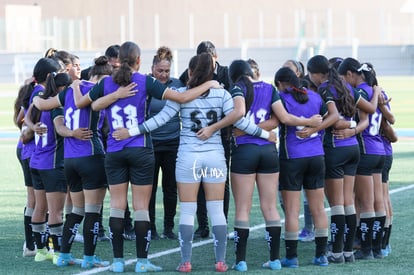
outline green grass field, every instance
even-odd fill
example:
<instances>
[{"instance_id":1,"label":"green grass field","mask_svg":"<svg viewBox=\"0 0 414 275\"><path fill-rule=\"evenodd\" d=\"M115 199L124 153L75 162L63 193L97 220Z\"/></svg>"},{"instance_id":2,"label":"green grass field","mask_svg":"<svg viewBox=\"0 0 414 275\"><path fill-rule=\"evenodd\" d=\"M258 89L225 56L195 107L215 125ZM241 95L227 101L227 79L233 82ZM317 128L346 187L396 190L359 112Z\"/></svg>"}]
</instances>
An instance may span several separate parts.
<instances>
[{"instance_id":1,"label":"green grass field","mask_svg":"<svg viewBox=\"0 0 414 275\"><path fill-rule=\"evenodd\" d=\"M0 138L0 204L0 274L112 274L106 270L102 269L91 270L86 272L78 267L59 268L48 262L35 263L33 258L22 258L22 245L24 240L23 225L23 211L25 203L25 190L22 173L15 154L16 138ZM383 260L365 261L344 265L331 265L327 267L317 267L310 264L314 250L314 243L300 243L298 252L300 265L299 269L282 269L278 274L316 274L320 273L341 274L413 274L412 255L414 243L411 233L414 226L414 210L412 206L412 198L414 194L414 188L391 194L394 207L394 218L391 244L393 249L391 255ZM397 118L396 128L414 128L412 120L414 113L414 97L411 90L414 85L414 77L381 79L382 86L391 95L393 111ZM258 199L255 195L250 224L258 229L251 232L248 245L247 262L249 266L248 274L270 274L274 272L261 269L261 264L267 260L268 256L267 245L264 239L263 221L260 211ZM395 153L390 186L390 190L414 184L413 170L414 160L414 138L402 138L394 145ZM150 255L154 263L162 266L165 270L160 274L177 274L174 270L180 259L177 241L159 240L151 242ZM0 132L15 132L16 128L12 124L12 106L15 94L12 89L18 89L13 85L0 85ZM199 246L193 249L193 274L214 274L213 264L214 258L212 243L208 241L200 243L194 242ZM109 242L100 242L95 253L105 260L112 260L112 252ZM125 241L125 258L132 261L135 257L135 242ZM158 228L162 228L162 196L160 191L157 200L157 221ZM230 266L234 260L233 242L228 240L227 261ZM81 244L74 243L72 250L73 255L80 258L84 252ZM109 195L106 196L104 207L104 225L107 229L108 222ZM232 230L234 211L233 201L231 201L228 230ZM126 269L127 274L134 272L135 265L131 264ZM284 256L284 242L281 241L281 256ZM175 218L178 225L179 212ZM232 274L237 274L233 271L228 272Z\"/></svg>"}]
</instances>

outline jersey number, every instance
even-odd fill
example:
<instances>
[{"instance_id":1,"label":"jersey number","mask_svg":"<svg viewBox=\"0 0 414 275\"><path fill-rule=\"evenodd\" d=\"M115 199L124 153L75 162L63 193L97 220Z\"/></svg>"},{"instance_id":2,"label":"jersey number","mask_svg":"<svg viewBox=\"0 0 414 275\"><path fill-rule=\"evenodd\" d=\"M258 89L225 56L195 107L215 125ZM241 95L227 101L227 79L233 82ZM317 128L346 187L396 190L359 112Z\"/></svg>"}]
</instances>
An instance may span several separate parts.
<instances>
[{"instance_id":1,"label":"jersey number","mask_svg":"<svg viewBox=\"0 0 414 275\"><path fill-rule=\"evenodd\" d=\"M379 134L379 131L382 118L382 114L380 113L375 113L373 114L372 114L370 123L369 130L370 135L375 136Z\"/></svg>"},{"instance_id":2,"label":"jersey number","mask_svg":"<svg viewBox=\"0 0 414 275\"><path fill-rule=\"evenodd\" d=\"M80 109L73 110L73 108L71 107L66 110L65 119L65 123L66 127L72 130L75 130L79 128L80 114Z\"/></svg>"},{"instance_id":3,"label":"jersey number","mask_svg":"<svg viewBox=\"0 0 414 275\"><path fill-rule=\"evenodd\" d=\"M202 125L202 121L199 119L201 112L202 111L197 110L192 112L191 112L190 116L193 123L191 130L192 131L196 133L204 127L209 126L217 122L217 112L212 110L211 110L206 113L206 117L208 121L207 125L205 126Z\"/></svg>"},{"instance_id":4,"label":"jersey number","mask_svg":"<svg viewBox=\"0 0 414 275\"><path fill-rule=\"evenodd\" d=\"M138 127L137 112L137 108L130 104L122 108L116 105L111 108L112 126L113 129L122 128L124 127L129 129L134 127ZM126 119L125 122L123 116L118 113L122 110Z\"/></svg>"}]
</instances>

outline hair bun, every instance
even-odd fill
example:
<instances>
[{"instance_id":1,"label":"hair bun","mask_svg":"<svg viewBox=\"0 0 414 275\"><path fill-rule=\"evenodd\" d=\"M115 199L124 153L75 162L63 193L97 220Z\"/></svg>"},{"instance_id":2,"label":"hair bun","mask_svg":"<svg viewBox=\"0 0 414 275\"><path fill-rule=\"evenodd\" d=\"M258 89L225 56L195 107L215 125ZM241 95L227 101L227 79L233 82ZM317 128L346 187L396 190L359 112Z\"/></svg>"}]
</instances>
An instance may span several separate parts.
<instances>
[{"instance_id":1,"label":"hair bun","mask_svg":"<svg viewBox=\"0 0 414 275\"><path fill-rule=\"evenodd\" d=\"M109 61L107 57L105 56L101 56L95 59L95 65L101 66L104 65L108 64L108 60Z\"/></svg>"},{"instance_id":2,"label":"hair bun","mask_svg":"<svg viewBox=\"0 0 414 275\"><path fill-rule=\"evenodd\" d=\"M161 46L157 51L157 55L160 61L166 59L170 61L171 61L173 57L171 49L165 46Z\"/></svg>"}]
</instances>

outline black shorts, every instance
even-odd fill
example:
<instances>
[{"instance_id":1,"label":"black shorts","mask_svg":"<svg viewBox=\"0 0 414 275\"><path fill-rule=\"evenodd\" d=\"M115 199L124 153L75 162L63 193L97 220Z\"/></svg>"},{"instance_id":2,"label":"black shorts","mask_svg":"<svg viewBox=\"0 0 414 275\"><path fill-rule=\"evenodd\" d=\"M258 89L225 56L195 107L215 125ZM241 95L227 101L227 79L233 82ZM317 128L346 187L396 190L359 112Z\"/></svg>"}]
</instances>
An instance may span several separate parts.
<instances>
[{"instance_id":1,"label":"black shorts","mask_svg":"<svg viewBox=\"0 0 414 275\"><path fill-rule=\"evenodd\" d=\"M30 162L30 158L29 158L22 160L21 157L21 153L22 149L21 148L17 148L16 150L16 154L20 164L21 164L22 169L24 178L25 186L29 187L33 187L32 177L29 164Z\"/></svg>"},{"instance_id":2,"label":"black shorts","mask_svg":"<svg viewBox=\"0 0 414 275\"><path fill-rule=\"evenodd\" d=\"M67 179L68 185L71 192L79 192L83 190L93 190L102 188L107 186L107 182L104 164L105 155L94 155L92 156L83 157L75 158L65 158L64 162L65 168L65 175Z\"/></svg>"},{"instance_id":3,"label":"black shorts","mask_svg":"<svg viewBox=\"0 0 414 275\"><path fill-rule=\"evenodd\" d=\"M58 168L45 170L35 169L32 168L31 171L33 182L33 186L35 190L45 190L46 193L55 192L62 192L67 193L67 182L65 177L63 168Z\"/></svg>"},{"instance_id":4,"label":"black shorts","mask_svg":"<svg viewBox=\"0 0 414 275\"><path fill-rule=\"evenodd\" d=\"M279 161L277 151L275 144L260 145L250 144L241 144L243 145L233 146L231 153L231 172L242 174L267 173L279 173Z\"/></svg>"},{"instance_id":5,"label":"black shorts","mask_svg":"<svg viewBox=\"0 0 414 275\"><path fill-rule=\"evenodd\" d=\"M105 167L108 183L110 185L114 185L127 182L131 182L131 184L140 185L152 185L155 161L154 156L153 149L145 147L127 147L120 151L108 153L105 158Z\"/></svg>"},{"instance_id":6,"label":"black shorts","mask_svg":"<svg viewBox=\"0 0 414 275\"><path fill-rule=\"evenodd\" d=\"M324 147L325 155L325 160L326 172L325 179L339 179L344 177L344 175L355 176L359 161L360 157L360 151L358 145L354 145L350 146L341 147L333 148Z\"/></svg>"},{"instance_id":7,"label":"black shorts","mask_svg":"<svg viewBox=\"0 0 414 275\"><path fill-rule=\"evenodd\" d=\"M390 170L392 166L393 160L393 156L391 155L386 155L385 158L385 160L382 172L382 182L384 183L388 183L389 179L389 176Z\"/></svg>"},{"instance_id":8,"label":"black shorts","mask_svg":"<svg viewBox=\"0 0 414 275\"><path fill-rule=\"evenodd\" d=\"M280 159L280 165L279 188L280 190L295 191L299 191L303 188L304 189L312 190L322 188L324 187L325 165L324 156L317 156L313 157L290 159Z\"/></svg>"},{"instance_id":9,"label":"black shorts","mask_svg":"<svg viewBox=\"0 0 414 275\"><path fill-rule=\"evenodd\" d=\"M357 175L371 176L373 174L377 174L382 173L385 161L385 156L383 155L375 155L361 154L360 159L360 161L357 170Z\"/></svg>"}]
</instances>

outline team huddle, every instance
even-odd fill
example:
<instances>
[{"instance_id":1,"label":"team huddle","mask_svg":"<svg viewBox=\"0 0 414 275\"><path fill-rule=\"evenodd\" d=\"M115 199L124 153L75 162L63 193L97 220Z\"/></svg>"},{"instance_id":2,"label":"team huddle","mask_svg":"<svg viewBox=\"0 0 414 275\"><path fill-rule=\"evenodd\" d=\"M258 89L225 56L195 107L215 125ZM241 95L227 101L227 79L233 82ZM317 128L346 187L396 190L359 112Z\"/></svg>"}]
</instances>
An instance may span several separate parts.
<instances>
[{"instance_id":1,"label":"team huddle","mask_svg":"<svg viewBox=\"0 0 414 275\"><path fill-rule=\"evenodd\" d=\"M113 272L125 272L124 239L136 240L136 272L161 272L163 268L150 262L148 256L151 240L162 238L179 241L181 260L176 269L180 272L191 272L192 244L195 238L210 237L209 218L214 241L215 271L226 272L229 268L226 263L230 190L235 204L235 213L232 238L235 250L235 259L231 269L242 272L249 270L246 259L253 194L256 184L263 218L269 253L261 267L273 270L298 267L299 215L303 190L311 217L310 232L315 243L315 254L309 258L315 266L356 262L360 260L381 259L391 252L389 242L392 225L392 208L388 191L389 172L392 164L392 143L398 139L391 125L396 121L390 110L390 99L379 85L372 64L360 62L353 58L327 58L321 55L311 57L305 66L297 60L288 60L275 72L273 85L260 80L259 65L253 60L234 60L228 67L220 65L215 47L210 41L202 41L197 48L197 53L189 62L188 69L177 79L170 77L172 51L167 47L160 47L153 59L151 74L140 73L141 51L135 42L127 42L109 47L105 55L97 58L91 68L81 71L79 58L67 52L50 49L35 65L32 76L21 88L15 103L15 123L22 130L16 152L22 168L27 189L27 201L24 214L25 240L23 256L34 256L35 261L51 260L59 267L78 265L85 269L107 266ZM104 261L94 254L98 241L107 238L102 229L102 208L107 189L110 195L109 236L113 253L113 261ZM159 236L155 224L156 194L160 169L164 205L163 232ZM83 259L72 256L71 248L83 221ZM282 224L278 208L279 198L284 214L284 230L285 254L281 257ZM179 223L175 234L173 225L178 203ZM131 187L133 211L129 211L128 193ZM330 205L330 219L324 209L325 197ZM199 227L195 230L195 217Z\"/></svg>"}]
</instances>

